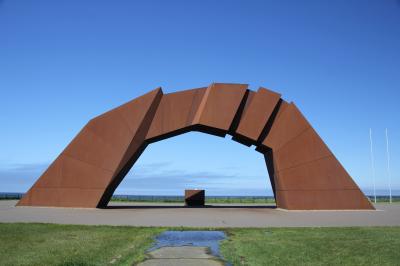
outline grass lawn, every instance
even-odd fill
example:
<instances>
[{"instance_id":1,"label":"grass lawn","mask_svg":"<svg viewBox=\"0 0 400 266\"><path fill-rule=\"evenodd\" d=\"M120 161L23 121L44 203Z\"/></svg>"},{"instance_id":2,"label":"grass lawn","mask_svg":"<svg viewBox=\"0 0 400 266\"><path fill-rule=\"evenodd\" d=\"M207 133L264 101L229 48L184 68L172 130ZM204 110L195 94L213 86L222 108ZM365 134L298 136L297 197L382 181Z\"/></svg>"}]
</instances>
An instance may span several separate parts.
<instances>
[{"instance_id":1,"label":"grass lawn","mask_svg":"<svg viewBox=\"0 0 400 266\"><path fill-rule=\"evenodd\" d=\"M0 265L106 265L110 264L119 265L132 265L132 263L143 259L145 250L149 247L153 241L153 237L164 230L157 228L95 226L40 224L24 224L20 223L8 224L0 224Z\"/></svg>"},{"instance_id":2,"label":"grass lawn","mask_svg":"<svg viewBox=\"0 0 400 266\"><path fill-rule=\"evenodd\" d=\"M275 204L275 200L272 198L261 198L241 197L205 197L205 204L226 204L230 203L235 204L239 203L246 204L255 204L253 203L262 204ZM143 202L160 203L184 203L184 198L166 198L164 199L155 197L154 199L150 198L146 199L137 199L115 198L111 198L111 202L126 202L139 203Z\"/></svg>"},{"instance_id":3,"label":"grass lawn","mask_svg":"<svg viewBox=\"0 0 400 266\"><path fill-rule=\"evenodd\" d=\"M222 253L226 259L236 265L400 265L400 227L357 227L352 228L279 228L257 229L226 229L230 239L223 242L221 249Z\"/></svg>"},{"instance_id":4,"label":"grass lawn","mask_svg":"<svg viewBox=\"0 0 400 266\"><path fill-rule=\"evenodd\" d=\"M275 228L253 229L222 229L228 234L229 239L222 242L221 253L227 260L235 265L400 265L400 227L359 227L355 228ZM143 259L145 250L152 244L153 237L167 228L151 228L108 226L90 226L68 225L38 224L0 224L0 265L130 265ZM176 228L181 230L186 228Z\"/></svg>"}]
</instances>

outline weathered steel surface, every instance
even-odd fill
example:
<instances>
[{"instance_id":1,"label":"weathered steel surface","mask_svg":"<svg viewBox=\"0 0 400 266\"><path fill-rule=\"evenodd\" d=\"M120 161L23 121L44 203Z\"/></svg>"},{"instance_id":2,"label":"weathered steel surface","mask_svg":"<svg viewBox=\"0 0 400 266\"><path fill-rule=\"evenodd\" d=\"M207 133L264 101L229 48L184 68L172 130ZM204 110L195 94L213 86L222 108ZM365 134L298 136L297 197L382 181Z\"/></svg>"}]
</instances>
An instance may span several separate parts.
<instances>
[{"instance_id":1,"label":"weathered steel surface","mask_svg":"<svg viewBox=\"0 0 400 266\"><path fill-rule=\"evenodd\" d=\"M26 206L89 207L105 207L117 187L146 147L150 143L191 131L199 131L223 137L227 134L233 135L233 139L248 146L255 145L256 150L264 154L272 186L278 207L288 209L373 209L373 207L340 163L294 104L288 103L280 98L280 94L261 88L256 92L250 91L245 84L231 84L213 83L209 87L189 90L163 95L160 88L152 91L91 120L78 134L42 175L18 204Z\"/></svg>"},{"instance_id":2,"label":"weathered steel surface","mask_svg":"<svg viewBox=\"0 0 400 266\"><path fill-rule=\"evenodd\" d=\"M86 207L105 207L116 187L130 168L133 160L138 158L143 148L144 139L162 95L161 89L156 89L147 94L125 104L93 119L85 126L20 201L17 205L34 206Z\"/></svg>"},{"instance_id":3,"label":"weathered steel surface","mask_svg":"<svg viewBox=\"0 0 400 266\"><path fill-rule=\"evenodd\" d=\"M204 206L205 202L205 191L203 190L185 190L185 205L188 206Z\"/></svg>"},{"instance_id":4,"label":"weathered steel surface","mask_svg":"<svg viewBox=\"0 0 400 266\"><path fill-rule=\"evenodd\" d=\"M278 104L280 100L281 95L277 93L271 91L264 88L260 88L257 92L250 94L247 100L247 102L240 120L240 122L234 136L235 139L245 144L256 144L260 137L263 138L263 131L266 130L267 123L270 118L272 118L274 110L278 110L279 105Z\"/></svg>"}]
</instances>

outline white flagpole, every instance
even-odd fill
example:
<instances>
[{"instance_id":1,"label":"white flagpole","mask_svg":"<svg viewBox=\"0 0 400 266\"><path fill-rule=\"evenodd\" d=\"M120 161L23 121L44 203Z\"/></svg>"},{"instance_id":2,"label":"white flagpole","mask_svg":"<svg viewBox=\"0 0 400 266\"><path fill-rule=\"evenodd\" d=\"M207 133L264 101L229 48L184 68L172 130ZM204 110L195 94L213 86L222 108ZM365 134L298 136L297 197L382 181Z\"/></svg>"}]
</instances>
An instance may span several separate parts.
<instances>
[{"instance_id":1,"label":"white flagpole","mask_svg":"<svg viewBox=\"0 0 400 266\"><path fill-rule=\"evenodd\" d=\"M372 135L372 130L370 127L370 147L371 163L372 170L373 184L374 201L376 204L376 193L375 178L375 174L374 159L373 152Z\"/></svg>"},{"instance_id":2,"label":"white flagpole","mask_svg":"<svg viewBox=\"0 0 400 266\"><path fill-rule=\"evenodd\" d=\"M389 195L390 203L392 203L392 195L391 184L391 180L390 163L389 146L388 135L388 131L386 127L385 131L386 135L386 144L387 160L387 169L389 181Z\"/></svg>"}]
</instances>

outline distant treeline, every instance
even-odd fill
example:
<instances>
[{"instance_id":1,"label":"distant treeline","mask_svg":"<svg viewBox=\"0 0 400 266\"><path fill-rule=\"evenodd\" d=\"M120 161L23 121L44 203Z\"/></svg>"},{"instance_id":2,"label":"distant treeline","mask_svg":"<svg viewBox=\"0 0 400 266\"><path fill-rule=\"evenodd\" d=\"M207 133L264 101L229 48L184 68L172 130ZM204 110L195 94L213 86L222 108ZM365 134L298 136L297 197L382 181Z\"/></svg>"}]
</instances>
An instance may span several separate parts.
<instances>
[{"instance_id":1,"label":"distant treeline","mask_svg":"<svg viewBox=\"0 0 400 266\"><path fill-rule=\"evenodd\" d=\"M390 198L389 196L385 195L380 195L378 196L377 194L376 198L377 202L389 202ZM392 196L392 202L400 202L400 196L399 196L395 195L397 196ZM374 196L372 195L366 195L372 203L373 201L374 203Z\"/></svg>"},{"instance_id":2,"label":"distant treeline","mask_svg":"<svg viewBox=\"0 0 400 266\"><path fill-rule=\"evenodd\" d=\"M274 203L276 199L272 196L206 196L206 202L209 203ZM156 195L152 196L146 195L113 195L111 199L113 201L121 201L148 202L184 202L184 196L162 196ZM0 192L0 200L10 199L20 199L25 193L5 192ZM389 202L389 196L385 195L376 195L376 202ZM400 196L392 196L392 202L400 202ZM370 195L366 195L373 203L374 199L374 196Z\"/></svg>"},{"instance_id":3,"label":"distant treeline","mask_svg":"<svg viewBox=\"0 0 400 266\"><path fill-rule=\"evenodd\" d=\"M22 198L22 196L26 193L14 193L10 192L12 193L6 192L0 192L0 200L9 199L18 199Z\"/></svg>"},{"instance_id":4,"label":"distant treeline","mask_svg":"<svg viewBox=\"0 0 400 266\"><path fill-rule=\"evenodd\" d=\"M274 196L206 196L206 202L209 203L274 203L275 201ZM147 195L113 195L111 201L141 202L166 202L177 203L185 201L183 196L167 196L153 195L155 196ZM0 200L10 199L20 199L25 193L0 192ZM377 202L389 202L389 196L385 195L377 195ZM396 195L397 196L392 196L392 202L400 202L400 196ZM374 196L370 195L366 195L373 203L374 199Z\"/></svg>"},{"instance_id":5,"label":"distant treeline","mask_svg":"<svg viewBox=\"0 0 400 266\"><path fill-rule=\"evenodd\" d=\"M208 203L274 203L275 201L274 196L206 196L204 200ZM122 195L113 195L111 201L142 202L162 202L169 203L167 202L176 203L180 203L184 201L184 196L154 196Z\"/></svg>"}]
</instances>

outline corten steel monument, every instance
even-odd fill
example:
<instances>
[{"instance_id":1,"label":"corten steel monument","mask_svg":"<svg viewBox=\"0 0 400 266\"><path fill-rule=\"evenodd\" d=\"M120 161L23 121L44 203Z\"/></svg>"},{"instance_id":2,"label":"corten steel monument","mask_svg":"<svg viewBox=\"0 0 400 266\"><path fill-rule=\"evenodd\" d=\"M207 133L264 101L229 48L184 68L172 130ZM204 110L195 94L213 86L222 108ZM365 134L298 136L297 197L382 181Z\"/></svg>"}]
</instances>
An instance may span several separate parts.
<instances>
[{"instance_id":1,"label":"corten steel monument","mask_svg":"<svg viewBox=\"0 0 400 266\"><path fill-rule=\"evenodd\" d=\"M185 195L184 199L185 203L185 206L204 206L205 204L205 190L200 190L197 189L193 190L185 190Z\"/></svg>"},{"instance_id":2,"label":"corten steel monument","mask_svg":"<svg viewBox=\"0 0 400 266\"><path fill-rule=\"evenodd\" d=\"M17 205L24 206L99 207L106 207L113 193L148 144L191 131L198 131L222 137L232 135L234 140L247 146L255 145L257 151L264 155L277 206L286 209L374 209L347 172L294 104L284 101L278 93L262 88L255 92L247 89L248 85L214 83L207 87L166 94L159 88L103 114L89 121L78 134L42 175Z\"/></svg>"}]
</instances>

